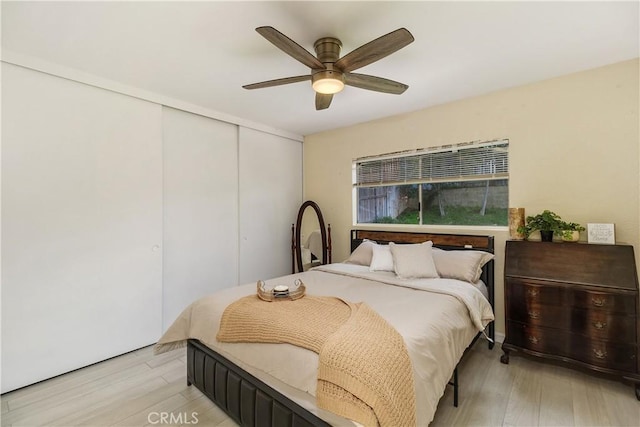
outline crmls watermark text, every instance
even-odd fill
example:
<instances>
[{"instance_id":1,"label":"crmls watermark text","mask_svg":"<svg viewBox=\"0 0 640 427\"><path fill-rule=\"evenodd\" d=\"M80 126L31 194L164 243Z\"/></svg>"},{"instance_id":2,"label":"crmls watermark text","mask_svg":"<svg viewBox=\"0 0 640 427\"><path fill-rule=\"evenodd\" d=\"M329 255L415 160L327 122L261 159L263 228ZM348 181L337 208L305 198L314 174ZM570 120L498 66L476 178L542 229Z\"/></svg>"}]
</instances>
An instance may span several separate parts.
<instances>
[{"instance_id":1,"label":"crmls watermark text","mask_svg":"<svg viewBox=\"0 0 640 427\"><path fill-rule=\"evenodd\" d=\"M183 425L196 424L198 423L198 412L193 412L189 413L185 412L176 413L170 412L150 412L147 418L148 422L153 425L170 424L179 424Z\"/></svg>"}]
</instances>

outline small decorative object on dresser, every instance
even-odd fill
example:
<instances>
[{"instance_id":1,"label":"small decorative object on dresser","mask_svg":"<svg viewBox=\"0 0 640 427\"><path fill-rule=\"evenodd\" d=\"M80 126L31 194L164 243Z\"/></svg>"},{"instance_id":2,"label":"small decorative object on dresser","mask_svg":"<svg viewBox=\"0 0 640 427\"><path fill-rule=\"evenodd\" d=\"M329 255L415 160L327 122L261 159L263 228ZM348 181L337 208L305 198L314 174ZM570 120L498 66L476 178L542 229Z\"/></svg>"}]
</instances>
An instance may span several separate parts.
<instances>
[{"instance_id":1,"label":"small decorative object on dresser","mask_svg":"<svg viewBox=\"0 0 640 427\"><path fill-rule=\"evenodd\" d=\"M585 230L585 227L579 224L572 222L568 222L562 221L559 227L558 233L563 241L568 242L577 242L580 237L580 232Z\"/></svg>"},{"instance_id":2,"label":"small decorative object on dresser","mask_svg":"<svg viewBox=\"0 0 640 427\"><path fill-rule=\"evenodd\" d=\"M558 235L563 241L572 242L579 240L580 232L585 230L585 227L575 222L566 222L556 213L545 209L543 212L534 216L527 216L526 223L517 227L517 232L523 235L526 240L535 230L540 232L542 242L552 242L554 233ZM519 238L514 238L514 240L523 240ZM510 234L513 239L513 236L510 229ZM510 221L511 219L511 210L510 212Z\"/></svg>"},{"instance_id":3,"label":"small decorative object on dresser","mask_svg":"<svg viewBox=\"0 0 640 427\"><path fill-rule=\"evenodd\" d=\"M558 361L563 364L614 376L634 383L636 396L640 401L640 368L638 335L640 331L640 304L637 273L633 247L626 245L606 245L549 243L545 244L526 241L507 241L505 257L505 293L506 335L503 345L502 363L508 363L511 351Z\"/></svg>"},{"instance_id":4,"label":"small decorative object on dresser","mask_svg":"<svg viewBox=\"0 0 640 427\"><path fill-rule=\"evenodd\" d=\"M553 212L545 209L543 212L534 216L528 216L526 219L526 224L518 227L517 231L523 234L526 240L528 239L531 233L539 230L542 242L551 242L553 237L553 233L559 230L559 225L563 222L560 216Z\"/></svg>"},{"instance_id":5,"label":"small decorative object on dresser","mask_svg":"<svg viewBox=\"0 0 640 427\"><path fill-rule=\"evenodd\" d=\"M615 244L615 237L614 224L592 223L587 224L588 228L588 243L609 244Z\"/></svg>"},{"instance_id":6,"label":"small decorative object on dresser","mask_svg":"<svg viewBox=\"0 0 640 427\"><path fill-rule=\"evenodd\" d=\"M521 227L525 226L525 208L509 208L508 213L508 222L510 238L516 240L523 240L525 237L524 233L520 231Z\"/></svg>"}]
</instances>

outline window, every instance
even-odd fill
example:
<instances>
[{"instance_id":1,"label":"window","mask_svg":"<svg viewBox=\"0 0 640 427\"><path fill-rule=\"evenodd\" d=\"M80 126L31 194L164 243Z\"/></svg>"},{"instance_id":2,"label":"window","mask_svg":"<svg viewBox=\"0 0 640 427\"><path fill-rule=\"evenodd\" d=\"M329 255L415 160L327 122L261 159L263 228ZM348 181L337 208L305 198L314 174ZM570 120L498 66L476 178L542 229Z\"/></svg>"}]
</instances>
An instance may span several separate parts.
<instances>
[{"instance_id":1,"label":"window","mask_svg":"<svg viewBox=\"0 0 640 427\"><path fill-rule=\"evenodd\" d=\"M353 162L354 214L357 223L387 223L410 224L507 226L508 217L508 140L477 142L357 159Z\"/></svg>"}]
</instances>

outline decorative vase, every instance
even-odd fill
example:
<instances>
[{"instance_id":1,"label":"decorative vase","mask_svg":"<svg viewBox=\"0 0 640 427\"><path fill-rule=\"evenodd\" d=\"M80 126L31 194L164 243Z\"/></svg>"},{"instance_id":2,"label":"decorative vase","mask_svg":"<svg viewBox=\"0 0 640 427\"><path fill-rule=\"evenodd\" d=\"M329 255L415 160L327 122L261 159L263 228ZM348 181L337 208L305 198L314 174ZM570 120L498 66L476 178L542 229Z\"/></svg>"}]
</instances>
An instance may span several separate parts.
<instances>
[{"instance_id":1,"label":"decorative vase","mask_svg":"<svg viewBox=\"0 0 640 427\"><path fill-rule=\"evenodd\" d=\"M541 240L543 242L552 242L553 238L553 230L540 230Z\"/></svg>"},{"instance_id":2,"label":"decorative vase","mask_svg":"<svg viewBox=\"0 0 640 427\"><path fill-rule=\"evenodd\" d=\"M524 208L508 208L508 222L510 238L514 240L523 240L525 236L523 233L518 233L518 228L525 225L525 212Z\"/></svg>"},{"instance_id":3,"label":"decorative vase","mask_svg":"<svg viewBox=\"0 0 640 427\"><path fill-rule=\"evenodd\" d=\"M562 241L569 242L576 242L578 241L580 236L580 232L575 230L564 230L566 231L561 231ZM570 236L566 234L571 233Z\"/></svg>"}]
</instances>

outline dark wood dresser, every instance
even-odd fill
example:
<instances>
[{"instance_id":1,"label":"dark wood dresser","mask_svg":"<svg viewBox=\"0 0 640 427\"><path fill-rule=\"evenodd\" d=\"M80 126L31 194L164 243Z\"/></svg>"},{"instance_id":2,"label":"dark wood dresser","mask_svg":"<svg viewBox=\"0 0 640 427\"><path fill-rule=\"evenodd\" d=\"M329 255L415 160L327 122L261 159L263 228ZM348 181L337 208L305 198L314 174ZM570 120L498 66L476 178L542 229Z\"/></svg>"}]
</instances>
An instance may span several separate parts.
<instances>
[{"instance_id":1,"label":"dark wood dresser","mask_svg":"<svg viewBox=\"0 0 640 427\"><path fill-rule=\"evenodd\" d=\"M634 383L636 396L640 401L640 363L639 359L640 309L638 282L633 247L626 245L597 245L582 243L566 243L518 241L507 241L505 260L505 293L506 335L502 348L504 353L501 358L502 363L509 363L510 351L516 351L543 358L556 360L568 366L578 367L611 375Z\"/></svg>"}]
</instances>

